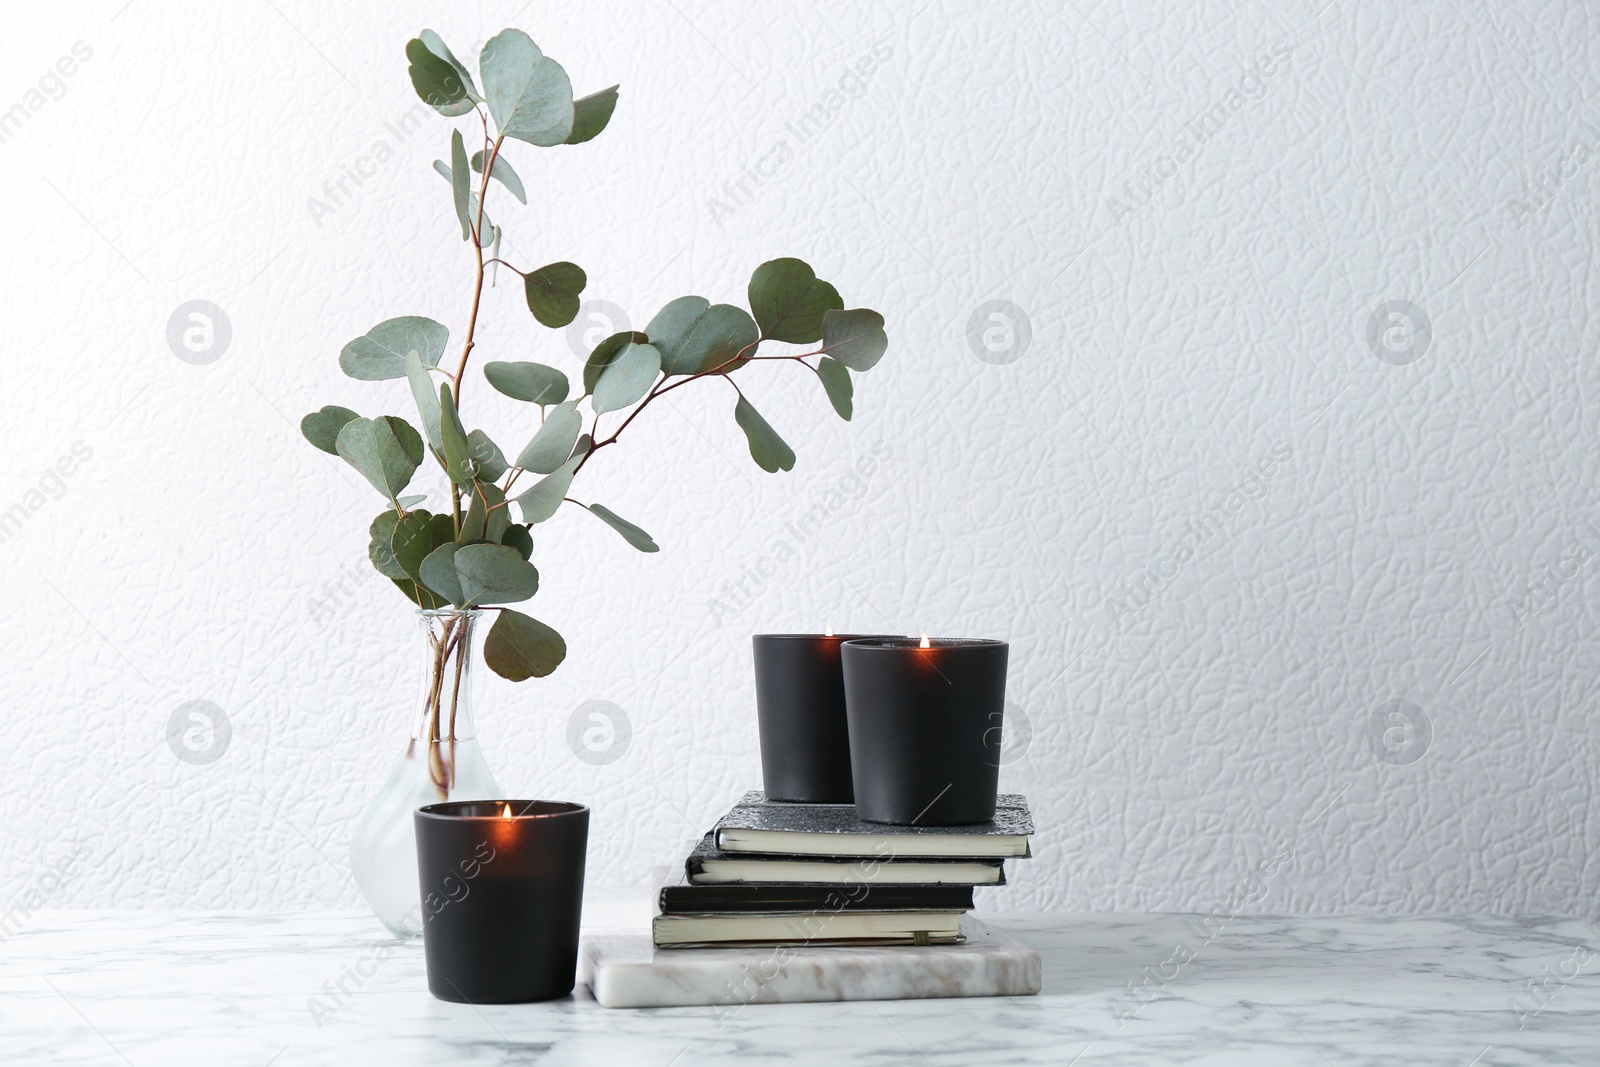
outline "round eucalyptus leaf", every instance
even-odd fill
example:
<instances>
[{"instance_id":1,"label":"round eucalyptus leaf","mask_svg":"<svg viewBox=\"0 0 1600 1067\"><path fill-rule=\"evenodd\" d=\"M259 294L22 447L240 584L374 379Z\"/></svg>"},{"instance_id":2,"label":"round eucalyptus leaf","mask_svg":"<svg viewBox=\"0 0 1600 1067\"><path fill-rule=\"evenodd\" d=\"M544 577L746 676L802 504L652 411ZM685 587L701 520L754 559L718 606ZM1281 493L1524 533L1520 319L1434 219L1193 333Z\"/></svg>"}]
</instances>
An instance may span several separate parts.
<instances>
[{"instance_id":1,"label":"round eucalyptus leaf","mask_svg":"<svg viewBox=\"0 0 1600 1067\"><path fill-rule=\"evenodd\" d=\"M585 395L592 394L601 374L622 349L629 343L644 344L647 339L645 334L637 331L622 331L609 336L596 345L586 362L583 376Z\"/></svg>"},{"instance_id":2,"label":"round eucalyptus leaf","mask_svg":"<svg viewBox=\"0 0 1600 1067\"><path fill-rule=\"evenodd\" d=\"M501 134L541 146L562 144L572 133L575 115L570 81L562 66L544 55L525 32L507 28L489 40L480 54L480 72L489 109Z\"/></svg>"},{"instance_id":3,"label":"round eucalyptus leaf","mask_svg":"<svg viewBox=\"0 0 1600 1067\"><path fill-rule=\"evenodd\" d=\"M359 417L354 411L337 405L329 405L303 417L300 424L302 434L309 442L322 451L334 455L338 455L335 445L339 432L345 424Z\"/></svg>"},{"instance_id":4,"label":"round eucalyptus leaf","mask_svg":"<svg viewBox=\"0 0 1600 1067\"><path fill-rule=\"evenodd\" d=\"M567 399L569 384L566 375L558 369L535 362L517 362L497 361L484 364L484 373L491 386L504 395L518 400L541 405L558 404Z\"/></svg>"},{"instance_id":5,"label":"round eucalyptus leaf","mask_svg":"<svg viewBox=\"0 0 1600 1067\"><path fill-rule=\"evenodd\" d=\"M660 352L661 370L668 376L695 374L721 367L729 371L736 369L754 353L760 334L757 324L743 309L727 304L709 305L705 298L687 296L675 299L662 308L646 327L647 341ZM730 362L746 348L745 358L737 363Z\"/></svg>"},{"instance_id":6,"label":"round eucalyptus leaf","mask_svg":"<svg viewBox=\"0 0 1600 1067\"><path fill-rule=\"evenodd\" d=\"M537 321L548 327L557 328L566 326L576 317L580 304L580 295L586 284L586 273L575 264L563 261L545 266L527 275L524 280L526 302Z\"/></svg>"},{"instance_id":7,"label":"round eucalyptus leaf","mask_svg":"<svg viewBox=\"0 0 1600 1067\"><path fill-rule=\"evenodd\" d=\"M361 380L385 380L403 377L406 372L406 354L415 352L424 366L432 367L437 365L448 341L449 329L435 321L421 316L405 316L382 321L364 335L346 344L341 351L339 359L341 368L348 376Z\"/></svg>"},{"instance_id":8,"label":"round eucalyptus leaf","mask_svg":"<svg viewBox=\"0 0 1600 1067\"><path fill-rule=\"evenodd\" d=\"M497 480L504 474L508 467L502 451L488 436L484 430L473 430L467 435L468 453L474 468L475 478L481 482L491 483Z\"/></svg>"},{"instance_id":9,"label":"round eucalyptus leaf","mask_svg":"<svg viewBox=\"0 0 1600 1067\"><path fill-rule=\"evenodd\" d=\"M339 431L335 444L337 453L366 478L373 487L392 501L396 501L400 492L409 482L421 460L421 441L415 430L401 420L391 417L372 420L357 418L348 421Z\"/></svg>"},{"instance_id":10,"label":"round eucalyptus leaf","mask_svg":"<svg viewBox=\"0 0 1600 1067\"><path fill-rule=\"evenodd\" d=\"M517 458L517 466L541 474L550 474L568 460L582 427L582 417L576 409L577 401L569 401L556 406Z\"/></svg>"},{"instance_id":11,"label":"round eucalyptus leaf","mask_svg":"<svg viewBox=\"0 0 1600 1067\"><path fill-rule=\"evenodd\" d=\"M578 99L574 103L575 116L572 130L564 143L569 145L583 143L596 137L609 123L617 103L619 85L608 88Z\"/></svg>"},{"instance_id":12,"label":"round eucalyptus leaf","mask_svg":"<svg viewBox=\"0 0 1600 1067\"><path fill-rule=\"evenodd\" d=\"M437 54L422 39L411 39L404 49L409 62L408 72L416 93L424 102L444 116L457 117L471 111L475 103L474 95L469 93L461 72L448 60Z\"/></svg>"},{"instance_id":13,"label":"round eucalyptus leaf","mask_svg":"<svg viewBox=\"0 0 1600 1067\"><path fill-rule=\"evenodd\" d=\"M481 102L482 98L479 93L469 71L453 53L438 34L430 29L425 29L419 34L419 38L426 48L436 56L446 61L455 71L461 80L468 97L475 102Z\"/></svg>"},{"instance_id":14,"label":"round eucalyptus leaf","mask_svg":"<svg viewBox=\"0 0 1600 1067\"><path fill-rule=\"evenodd\" d=\"M465 607L463 591L454 564L454 556L463 547L452 541L438 546L423 559L419 566L419 577L428 587L458 607Z\"/></svg>"},{"instance_id":15,"label":"round eucalyptus leaf","mask_svg":"<svg viewBox=\"0 0 1600 1067\"><path fill-rule=\"evenodd\" d=\"M391 543L395 527L399 520L399 515L393 510L387 510L378 515L369 527L369 558L376 570L381 574L394 580L404 580L409 577L393 555Z\"/></svg>"},{"instance_id":16,"label":"round eucalyptus leaf","mask_svg":"<svg viewBox=\"0 0 1600 1067\"><path fill-rule=\"evenodd\" d=\"M530 558L533 546L531 535L525 526L509 523L501 536L500 543L516 549L525 561Z\"/></svg>"},{"instance_id":17,"label":"round eucalyptus leaf","mask_svg":"<svg viewBox=\"0 0 1600 1067\"><path fill-rule=\"evenodd\" d=\"M484 543L461 546L453 555L453 564L463 598L461 606L466 607L517 602L531 598L538 590L538 573L535 567L522 558L516 549L506 545Z\"/></svg>"},{"instance_id":18,"label":"round eucalyptus leaf","mask_svg":"<svg viewBox=\"0 0 1600 1067\"><path fill-rule=\"evenodd\" d=\"M449 599L426 587L420 578L420 566L429 554L442 545L454 542L454 519L448 514L434 515L420 509L409 512L398 520L390 540L390 550L397 564L416 588L407 593L424 608L442 607Z\"/></svg>"},{"instance_id":19,"label":"round eucalyptus leaf","mask_svg":"<svg viewBox=\"0 0 1600 1067\"><path fill-rule=\"evenodd\" d=\"M600 374L593 391L592 407L596 415L628 407L644 397L659 376L661 359L658 350L651 345L628 342L620 349Z\"/></svg>"},{"instance_id":20,"label":"round eucalyptus leaf","mask_svg":"<svg viewBox=\"0 0 1600 1067\"><path fill-rule=\"evenodd\" d=\"M822 338L824 313L833 309L842 309L843 303L833 286L817 278L809 265L796 258L780 258L763 263L753 272L748 288L750 308L760 328L762 338L801 344L814 342Z\"/></svg>"},{"instance_id":21,"label":"round eucalyptus leaf","mask_svg":"<svg viewBox=\"0 0 1600 1067\"><path fill-rule=\"evenodd\" d=\"M525 523L532 525L545 521L556 513L570 488L576 468L582 461L582 456L574 456L529 489L515 498L522 511Z\"/></svg>"},{"instance_id":22,"label":"round eucalyptus leaf","mask_svg":"<svg viewBox=\"0 0 1600 1067\"><path fill-rule=\"evenodd\" d=\"M782 470L792 470L796 460L795 453L747 400L741 396L737 402L735 410L735 420L747 437L752 457L764 471L772 473Z\"/></svg>"},{"instance_id":23,"label":"round eucalyptus leaf","mask_svg":"<svg viewBox=\"0 0 1600 1067\"><path fill-rule=\"evenodd\" d=\"M484 657L486 664L498 675L512 681L522 681L532 677L544 677L555 671L566 655L566 646L562 636L546 624L514 610L501 609L485 640Z\"/></svg>"},{"instance_id":24,"label":"round eucalyptus leaf","mask_svg":"<svg viewBox=\"0 0 1600 1067\"><path fill-rule=\"evenodd\" d=\"M870 309L854 309L846 311L838 310L828 311L823 317L823 348L832 357L851 370L862 372L869 370L878 363L886 351L887 343L883 316Z\"/></svg>"}]
</instances>

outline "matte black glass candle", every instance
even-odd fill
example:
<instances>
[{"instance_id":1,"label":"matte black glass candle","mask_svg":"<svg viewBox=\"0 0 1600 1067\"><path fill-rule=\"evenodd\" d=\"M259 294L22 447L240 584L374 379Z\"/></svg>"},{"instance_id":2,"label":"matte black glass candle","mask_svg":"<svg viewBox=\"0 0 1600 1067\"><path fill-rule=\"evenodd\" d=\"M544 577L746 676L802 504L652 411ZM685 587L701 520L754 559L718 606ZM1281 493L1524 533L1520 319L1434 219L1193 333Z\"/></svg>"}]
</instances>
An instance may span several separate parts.
<instances>
[{"instance_id":1,"label":"matte black glass candle","mask_svg":"<svg viewBox=\"0 0 1600 1067\"><path fill-rule=\"evenodd\" d=\"M1008 648L1003 641L941 639L922 642L908 638L850 640L841 648L856 804L859 816L872 822L927 826L976 824L992 820L995 810Z\"/></svg>"},{"instance_id":2,"label":"matte black glass candle","mask_svg":"<svg viewBox=\"0 0 1600 1067\"><path fill-rule=\"evenodd\" d=\"M794 802L849 803L853 800L851 758L840 655L841 643L862 635L767 634L753 636L756 689L764 790L769 799Z\"/></svg>"},{"instance_id":3,"label":"matte black glass candle","mask_svg":"<svg viewBox=\"0 0 1600 1067\"><path fill-rule=\"evenodd\" d=\"M441 1000L474 1003L514 1003L554 999L570 994L575 981L589 817L589 808L579 804L518 800L439 803L418 808L414 816L427 973L430 992Z\"/></svg>"}]
</instances>

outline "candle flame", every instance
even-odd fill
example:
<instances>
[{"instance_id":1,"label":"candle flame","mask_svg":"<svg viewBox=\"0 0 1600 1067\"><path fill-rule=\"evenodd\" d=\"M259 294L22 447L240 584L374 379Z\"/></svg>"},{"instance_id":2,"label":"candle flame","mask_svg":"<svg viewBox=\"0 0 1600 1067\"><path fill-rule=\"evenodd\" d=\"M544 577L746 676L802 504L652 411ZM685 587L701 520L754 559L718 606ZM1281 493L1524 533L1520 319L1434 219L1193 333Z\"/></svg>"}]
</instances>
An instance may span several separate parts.
<instances>
[{"instance_id":1,"label":"candle flame","mask_svg":"<svg viewBox=\"0 0 1600 1067\"><path fill-rule=\"evenodd\" d=\"M505 803L502 815L502 819L509 820L512 818L512 814L509 803Z\"/></svg>"},{"instance_id":2,"label":"candle flame","mask_svg":"<svg viewBox=\"0 0 1600 1067\"><path fill-rule=\"evenodd\" d=\"M829 637L833 637L834 633L830 625L825 625L825 636Z\"/></svg>"},{"instance_id":3,"label":"candle flame","mask_svg":"<svg viewBox=\"0 0 1600 1067\"><path fill-rule=\"evenodd\" d=\"M926 649L931 648L931 644L929 638L925 632L921 637L920 646L921 648Z\"/></svg>"}]
</instances>

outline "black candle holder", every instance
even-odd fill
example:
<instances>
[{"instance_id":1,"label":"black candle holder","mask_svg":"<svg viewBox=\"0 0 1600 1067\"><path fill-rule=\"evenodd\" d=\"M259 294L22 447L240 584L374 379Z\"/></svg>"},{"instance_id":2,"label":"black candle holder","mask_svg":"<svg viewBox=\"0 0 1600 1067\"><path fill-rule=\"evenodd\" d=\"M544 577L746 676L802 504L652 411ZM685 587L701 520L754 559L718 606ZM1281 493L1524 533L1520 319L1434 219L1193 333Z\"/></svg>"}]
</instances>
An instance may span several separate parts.
<instances>
[{"instance_id":1,"label":"black candle holder","mask_svg":"<svg viewBox=\"0 0 1600 1067\"><path fill-rule=\"evenodd\" d=\"M471 1003L515 1003L554 999L571 993L575 980L590 809L580 804L521 800L442 802L418 808L414 816L427 973L430 993L441 1000Z\"/></svg>"},{"instance_id":2,"label":"black candle holder","mask_svg":"<svg viewBox=\"0 0 1600 1067\"><path fill-rule=\"evenodd\" d=\"M841 648L856 809L862 819L888 824L933 826L975 824L992 820L995 811L1008 649L1004 641L943 639L875 638L849 641Z\"/></svg>"},{"instance_id":3,"label":"black candle holder","mask_svg":"<svg viewBox=\"0 0 1600 1067\"><path fill-rule=\"evenodd\" d=\"M818 803L850 803L853 799L851 756L840 651L843 642L865 635L762 634L752 637L764 791L770 800Z\"/></svg>"}]
</instances>

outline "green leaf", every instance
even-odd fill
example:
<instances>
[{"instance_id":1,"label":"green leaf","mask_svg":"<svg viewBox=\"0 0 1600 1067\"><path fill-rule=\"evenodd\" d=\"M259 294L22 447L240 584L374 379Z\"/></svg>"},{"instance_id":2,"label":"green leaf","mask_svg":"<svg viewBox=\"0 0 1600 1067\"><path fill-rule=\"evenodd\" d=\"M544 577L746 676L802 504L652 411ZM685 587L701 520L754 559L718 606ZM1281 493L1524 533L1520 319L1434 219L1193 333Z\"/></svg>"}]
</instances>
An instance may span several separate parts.
<instances>
[{"instance_id":1,"label":"green leaf","mask_svg":"<svg viewBox=\"0 0 1600 1067\"><path fill-rule=\"evenodd\" d=\"M817 370L830 402L840 417L847 421L851 420L852 410L853 385L848 369L842 364L830 357L824 355L819 362Z\"/></svg>"},{"instance_id":2,"label":"green leaf","mask_svg":"<svg viewBox=\"0 0 1600 1067\"><path fill-rule=\"evenodd\" d=\"M463 241L470 239L473 233L473 224L468 212L471 208L471 179L462 135L458 129L451 132L451 160L450 169L454 206L462 231Z\"/></svg>"},{"instance_id":3,"label":"green leaf","mask_svg":"<svg viewBox=\"0 0 1600 1067\"><path fill-rule=\"evenodd\" d=\"M735 417L737 423L747 436L752 457L762 469L770 473L780 470L792 470L795 463L795 453L746 399L742 395L736 404Z\"/></svg>"},{"instance_id":4,"label":"green leaf","mask_svg":"<svg viewBox=\"0 0 1600 1067\"><path fill-rule=\"evenodd\" d=\"M531 535L527 527L512 523L508 521L508 526L501 536L500 540L502 544L515 548L525 560L530 558L533 546Z\"/></svg>"},{"instance_id":5,"label":"green leaf","mask_svg":"<svg viewBox=\"0 0 1600 1067\"><path fill-rule=\"evenodd\" d=\"M303 417L300 424L302 434L313 445L326 453L338 455L335 444L339 432L345 424L359 417L355 412L337 405L329 405Z\"/></svg>"},{"instance_id":6,"label":"green leaf","mask_svg":"<svg viewBox=\"0 0 1600 1067\"><path fill-rule=\"evenodd\" d=\"M480 540L486 540L498 543L504 531L510 524L509 509L500 505L505 502L504 492L491 482L478 481L473 484L468 496L468 508L459 534L456 538L457 544L465 544Z\"/></svg>"},{"instance_id":7,"label":"green leaf","mask_svg":"<svg viewBox=\"0 0 1600 1067\"><path fill-rule=\"evenodd\" d=\"M369 527L369 558L376 570L385 576L397 581L405 580L409 577L394 557L391 545L393 534L400 517L394 510L387 510L378 515Z\"/></svg>"},{"instance_id":8,"label":"green leaf","mask_svg":"<svg viewBox=\"0 0 1600 1067\"><path fill-rule=\"evenodd\" d=\"M423 365L430 368L437 365L448 341L449 331L445 326L428 318L417 316L407 316L389 319L376 325L364 335L346 344L341 351L339 359L341 368L348 376L360 380L385 380L403 377L406 373L406 356L414 351Z\"/></svg>"},{"instance_id":9,"label":"green leaf","mask_svg":"<svg viewBox=\"0 0 1600 1067\"><path fill-rule=\"evenodd\" d=\"M336 452L354 467L381 493L395 503L399 493L409 482L422 458L421 437L403 420L388 415L372 420L358 418L347 421L336 437Z\"/></svg>"},{"instance_id":10,"label":"green leaf","mask_svg":"<svg viewBox=\"0 0 1600 1067\"><path fill-rule=\"evenodd\" d=\"M574 101L575 116L572 131L564 143L577 144L589 141L602 132L609 122L617 104L619 86L615 85Z\"/></svg>"},{"instance_id":11,"label":"green leaf","mask_svg":"<svg viewBox=\"0 0 1600 1067\"><path fill-rule=\"evenodd\" d=\"M602 373L624 346L630 343L644 344L647 339L645 334L637 331L623 331L609 336L595 346L586 362L583 375L585 395L591 394Z\"/></svg>"},{"instance_id":12,"label":"green leaf","mask_svg":"<svg viewBox=\"0 0 1600 1067\"><path fill-rule=\"evenodd\" d=\"M471 111L476 101L476 94L467 92L470 81L454 62L453 54L447 59L439 54L422 39L412 39L405 47L411 81L419 97L441 114L448 117L457 117ZM438 41L439 48L449 54L442 41ZM425 37L433 32L424 30Z\"/></svg>"},{"instance_id":13,"label":"green leaf","mask_svg":"<svg viewBox=\"0 0 1600 1067\"><path fill-rule=\"evenodd\" d=\"M602 371L594 387L591 405L596 414L626 408L641 399L655 382L660 372L660 352L650 344L630 343L624 345Z\"/></svg>"},{"instance_id":14,"label":"green leaf","mask_svg":"<svg viewBox=\"0 0 1600 1067\"><path fill-rule=\"evenodd\" d=\"M487 42L480 55L480 71L489 108L500 134L541 146L550 146L562 143L572 134L575 116L570 80L560 64L544 56L528 35L520 30L505 29Z\"/></svg>"},{"instance_id":15,"label":"green leaf","mask_svg":"<svg viewBox=\"0 0 1600 1067\"><path fill-rule=\"evenodd\" d=\"M703 297L687 296L675 299L662 308L646 327L647 340L660 352L662 371L668 376L701 373L727 364L726 370L732 371L748 359L735 364L730 362L742 349L750 348L745 357L752 355L759 336L757 324L743 309L727 304L710 305Z\"/></svg>"},{"instance_id":16,"label":"green leaf","mask_svg":"<svg viewBox=\"0 0 1600 1067\"><path fill-rule=\"evenodd\" d=\"M408 353L406 359L406 376L418 410L427 442L436 451L442 450L441 425L441 412L438 397L434 392L431 375L416 354Z\"/></svg>"},{"instance_id":17,"label":"green leaf","mask_svg":"<svg viewBox=\"0 0 1600 1067\"><path fill-rule=\"evenodd\" d=\"M531 598L538 590L538 573L535 567L523 559L515 548L497 544L473 544L460 547L454 557L454 565L465 600L463 607L517 602Z\"/></svg>"},{"instance_id":18,"label":"green leaf","mask_svg":"<svg viewBox=\"0 0 1600 1067\"><path fill-rule=\"evenodd\" d=\"M514 610L503 609L486 637L483 654L486 664L498 675L512 681L522 681L532 677L546 677L557 668L566 655L566 644L557 632L542 622Z\"/></svg>"},{"instance_id":19,"label":"green leaf","mask_svg":"<svg viewBox=\"0 0 1600 1067\"><path fill-rule=\"evenodd\" d=\"M522 601L532 597L538 589L538 572L514 547L478 542L469 544L448 543L438 547L424 559L420 566L421 578L429 587L446 596L458 607L463 608Z\"/></svg>"},{"instance_id":20,"label":"green leaf","mask_svg":"<svg viewBox=\"0 0 1600 1067\"><path fill-rule=\"evenodd\" d=\"M498 241L499 231L494 227L486 210L481 210L482 228L479 245L487 245L491 241L483 239L492 236L493 240ZM434 170L451 185L454 192L455 183L454 170L442 161L436 159L433 163ZM469 191L466 218L470 220L477 220L480 216L480 201L476 192ZM494 255L498 257L498 247L494 251Z\"/></svg>"},{"instance_id":21,"label":"green leaf","mask_svg":"<svg viewBox=\"0 0 1600 1067\"><path fill-rule=\"evenodd\" d=\"M847 311L835 310L825 313L823 320L823 345L828 354L850 369L859 372L865 372L875 366L886 352L887 342L883 317L875 311L868 309L853 309Z\"/></svg>"},{"instance_id":22,"label":"green leaf","mask_svg":"<svg viewBox=\"0 0 1600 1067\"><path fill-rule=\"evenodd\" d=\"M461 528L456 540L459 545L487 539L485 535L487 506L476 490L483 484L475 482L467 494L468 507L462 521Z\"/></svg>"},{"instance_id":23,"label":"green leaf","mask_svg":"<svg viewBox=\"0 0 1600 1067\"><path fill-rule=\"evenodd\" d=\"M484 364L484 373L491 386L504 395L526 402L542 405L558 404L567 399L569 385L566 375L558 369L534 362L512 362L498 361Z\"/></svg>"},{"instance_id":24,"label":"green leaf","mask_svg":"<svg viewBox=\"0 0 1600 1067\"><path fill-rule=\"evenodd\" d=\"M633 547L642 552L651 553L659 551L659 547L646 531L622 518L600 504L592 504L587 506L590 511L615 530Z\"/></svg>"},{"instance_id":25,"label":"green leaf","mask_svg":"<svg viewBox=\"0 0 1600 1067\"><path fill-rule=\"evenodd\" d=\"M496 155L491 178L500 182L517 200L525 205L527 202L525 190L519 177L504 156ZM481 173L483 168L484 152L480 149L471 156L470 166L474 172Z\"/></svg>"},{"instance_id":26,"label":"green leaf","mask_svg":"<svg viewBox=\"0 0 1600 1067\"><path fill-rule=\"evenodd\" d=\"M440 545L453 543L455 531L452 517L447 514L433 515L423 510L414 510L399 519L391 539L391 553L400 568L417 588L408 593L421 607L429 609L441 607L450 600L428 587L420 577L420 565Z\"/></svg>"},{"instance_id":27,"label":"green leaf","mask_svg":"<svg viewBox=\"0 0 1600 1067\"><path fill-rule=\"evenodd\" d=\"M420 579L426 586L458 607L463 607L464 596L454 565L454 556L462 546L452 541L438 546L424 558L419 567Z\"/></svg>"},{"instance_id":28,"label":"green leaf","mask_svg":"<svg viewBox=\"0 0 1600 1067\"><path fill-rule=\"evenodd\" d=\"M556 406L517 458L517 466L541 474L549 474L566 462L571 455L573 446L581 430L582 417L576 410L577 401L569 401Z\"/></svg>"},{"instance_id":29,"label":"green leaf","mask_svg":"<svg viewBox=\"0 0 1600 1067\"><path fill-rule=\"evenodd\" d=\"M579 296L586 285L586 273L573 263L563 261L540 268L525 277L525 292L527 304L537 321L550 328L565 327L574 319L580 306Z\"/></svg>"},{"instance_id":30,"label":"green leaf","mask_svg":"<svg viewBox=\"0 0 1600 1067\"><path fill-rule=\"evenodd\" d=\"M492 483L500 478L505 472L508 466L501 450L482 430L473 430L467 435L468 453L474 468L474 475L479 481Z\"/></svg>"},{"instance_id":31,"label":"green leaf","mask_svg":"<svg viewBox=\"0 0 1600 1067\"><path fill-rule=\"evenodd\" d=\"M482 102L482 98L478 91L469 71L457 58L434 30L424 29L418 37L430 52L449 63L461 80L468 97L475 102Z\"/></svg>"},{"instance_id":32,"label":"green leaf","mask_svg":"<svg viewBox=\"0 0 1600 1067\"><path fill-rule=\"evenodd\" d=\"M441 431L441 450L447 475L457 485L466 485L473 481L474 475L470 444L464 427L456 411L448 382L440 385Z\"/></svg>"},{"instance_id":33,"label":"green leaf","mask_svg":"<svg viewBox=\"0 0 1600 1067\"><path fill-rule=\"evenodd\" d=\"M811 267L799 259L781 258L763 263L754 271L748 286L749 303L763 338L801 344L814 342L822 338L824 313L832 309L842 309L843 303L833 286L816 278Z\"/></svg>"},{"instance_id":34,"label":"green leaf","mask_svg":"<svg viewBox=\"0 0 1600 1067\"><path fill-rule=\"evenodd\" d=\"M593 438L587 433L580 436L575 444L570 458L576 458L581 459L587 456L592 449L593 445Z\"/></svg>"},{"instance_id":35,"label":"green leaf","mask_svg":"<svg viewBox=\"0 0 1600 1067\"><path fill-rule=\"evenodd\" d=\"M506 498L503 491L497 486L488 482L479 482L476 487L478 496L483 500L487 511L483 537L493 543L503 543L503 535L511 525L510 507L504 506Z\"/></svg>"},{"instance_id":36,"label":"green leaf","mask_svg":"<svg viewBox=\"0 0 1600 1067\"><path fill-rule=\"evenodd\" d=\"M555 514L563 501L570 486L576 469L584 457L574 456L515 499L522 511L525 523L532 525L545 521Z\"/></svg>"}]
</instances>

